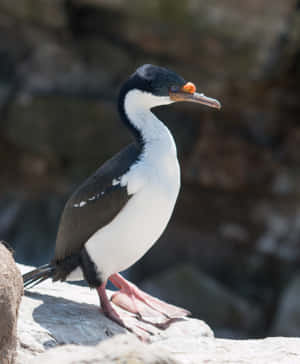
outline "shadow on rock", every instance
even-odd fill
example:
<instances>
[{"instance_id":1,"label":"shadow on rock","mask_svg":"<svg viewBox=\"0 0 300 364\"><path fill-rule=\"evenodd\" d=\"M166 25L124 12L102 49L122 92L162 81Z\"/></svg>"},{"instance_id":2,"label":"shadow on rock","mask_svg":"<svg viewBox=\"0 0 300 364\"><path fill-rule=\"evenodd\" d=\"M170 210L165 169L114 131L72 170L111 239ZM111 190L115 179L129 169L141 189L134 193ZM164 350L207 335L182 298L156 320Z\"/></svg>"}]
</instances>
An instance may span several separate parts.
<instances>
[{"instance_id":1,"label":"shadow on rock","mask_svg":"<svg viewBox=\"0 0 300 364\"><path fill-rule=\"evenodd\" d=\"M60 297L53 296L46 294L42 294L35 292L26 292L25 294L28 298L40 300L44 302L33 310L33 320L50 332L55 342L47 342L43 345L48 347L59 344L73 344L96 345L101 341L119 333L125 333L126 330L105 317L99 310L99 307L92 304L85 303L81 303Z\"/></svg>"}]
</instances>

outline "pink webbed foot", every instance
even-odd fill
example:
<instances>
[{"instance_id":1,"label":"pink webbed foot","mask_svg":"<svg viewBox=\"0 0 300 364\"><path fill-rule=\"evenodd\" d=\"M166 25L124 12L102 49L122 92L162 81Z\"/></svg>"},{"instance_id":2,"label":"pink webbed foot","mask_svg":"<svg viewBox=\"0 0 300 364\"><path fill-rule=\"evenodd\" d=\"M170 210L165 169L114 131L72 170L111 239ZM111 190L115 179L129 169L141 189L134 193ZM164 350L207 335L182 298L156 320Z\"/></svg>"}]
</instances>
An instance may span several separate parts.
<instances>
[{"instance_id":1,"label":"pink webbed foot","mask_svg":"<svg viewBox=\"0 0 300 364\"><path fill-rule=\"evenodd\" d=\"M106 282L96 289L100 298L101 308L102 312L109 318L121 326L125 328L136 335L140 339L145 342L149 341L149 337L155 333L150 329L142 325L140 321L133 315L122 310L117 311L112 305L110 301L107 296L105 286L106 286Z\"/></svg>"},{"instance_id":2,"label":"pink webbed foot","mask_svg":"<svg viewBox=\"0 0 300 364\"><path fill-rule=\"evenodd\" d=\"M142 291L136 286L122 277L120 274L113 274L109 279L120 291L114 293L111 299L114 304L129 312L134 314L142 321L153 325L160 328L165 328L172 322L190 315L190 312L184 309L164 302Z\"/></svg>"}]
</instances>

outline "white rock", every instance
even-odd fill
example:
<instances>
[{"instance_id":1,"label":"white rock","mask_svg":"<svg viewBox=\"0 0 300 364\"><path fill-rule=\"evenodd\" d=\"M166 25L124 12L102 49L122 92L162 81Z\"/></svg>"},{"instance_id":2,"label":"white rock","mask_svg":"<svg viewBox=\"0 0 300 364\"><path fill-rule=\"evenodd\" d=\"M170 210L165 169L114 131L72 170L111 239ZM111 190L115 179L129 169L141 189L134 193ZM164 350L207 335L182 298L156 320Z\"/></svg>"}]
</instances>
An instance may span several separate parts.
<instances>
[{"instance_id":1,"label":"white rock","mask_svg":"<svg viewBox=\"0 0 300 364\"><path fill-rule=\"evenodd\" d=\"M166 349L162 348L158 350L150 345L144 344L132 335L118 335L113 338L102 342L96 346L82 346L68 345L52 349L32 360L30 364L52 364L56 362L67 364L93 364L97 363L106 364L131 364L181 364Z\"/></svg>"},{"instance_id":2,"label":"white rock","mask_svg":"<svg viewBox=\"0 0 300 364\"><path fill-rule=\"evenodd\" d=\"M47 364L58 363L71 364L108 363L185 364L198 364L202 363L219 364L241 363L246 364L300 364L300 338L270 338L262 340L235 340L215 339L212 332L208 326L200 320L188 319L174 323L165 330L156 329L150 344L141 343L131 334L99 313L97 293L86 287L76 286L66 283L53 283L49 280L26 292L20 307L18 326L19 347L18 351L17 364ZM19 266L23 272L30 269Z\"/></svg>"},{"instance_id":3,"label":"white rock","mask_svg":"<svg viewBox=\"0 0 300 364\"><path fill-rule=\"evenodd\" d=\"M50 280L48 280L31 289L26 291L21 303L19 313L18 327L19 349L17 363L22 364L29 362L35 356L44 352L48 349L62 344L95 345L108 338L117 334L126 333L126 336L134 336L126 330L104 316L99 310L99 302L97 294L95 290L91 290L87 287L58 282L54 283ZM150 339L154 342L165 342L170 338L183 339L188 333L196 338L202 336L214 336L211 330L203 321L192 319L188 319L171 324L167 330L161 330L151 326L152 331L156 334ZM19 265L20 270L24 273L32 268ZM148 324L143 324L146 328Z\"/></svg>"}]
</instances>

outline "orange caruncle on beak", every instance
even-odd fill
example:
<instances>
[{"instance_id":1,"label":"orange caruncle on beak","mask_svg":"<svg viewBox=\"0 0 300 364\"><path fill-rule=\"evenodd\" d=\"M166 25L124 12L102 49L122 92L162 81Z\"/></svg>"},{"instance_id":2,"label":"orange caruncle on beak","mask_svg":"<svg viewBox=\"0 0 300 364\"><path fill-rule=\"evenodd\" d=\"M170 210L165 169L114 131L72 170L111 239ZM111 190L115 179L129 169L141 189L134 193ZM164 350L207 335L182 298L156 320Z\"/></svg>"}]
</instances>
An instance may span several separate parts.
<instances>
[{"instance_id":1,"label":"orange caruncle on beak","mask_svg":"<svg viewBox=\"0 0 300 364\"><path fill-rule=\"evenodd\" d=\"M183 101L192 102L203 104L213 108L221 109L221 105L219 101L208 97L206 96L202 93L197 93L196 90L196 86L191 82L187 82L186 84L182 86L179 90L172 91L171 89L169 92L169 96L172 101L175 102Z\"/></svg>"},{"instance_id":2,"label":"orange caruncle on beak","mask_svg":"<svg viewBox=\"0 0 300 364\"><path fill-rule=\"evenodd\" d=\"M196 87L192 82L188 82L182 87L182 91L188 93L192 94L196 92Z\"/></svg>"}]
</instances>

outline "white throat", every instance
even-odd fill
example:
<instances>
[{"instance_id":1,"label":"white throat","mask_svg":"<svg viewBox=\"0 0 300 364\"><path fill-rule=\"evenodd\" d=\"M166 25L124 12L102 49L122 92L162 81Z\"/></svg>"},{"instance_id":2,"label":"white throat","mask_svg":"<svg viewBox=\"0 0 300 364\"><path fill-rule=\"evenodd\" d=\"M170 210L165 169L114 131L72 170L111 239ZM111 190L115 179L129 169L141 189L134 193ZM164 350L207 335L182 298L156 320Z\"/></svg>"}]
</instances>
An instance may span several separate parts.
<instances>
[{"instance_id":1,"label":"white throat","mask_svg":"<svg viewBox=\"0 0 300 364\"><path fill-rule=\"evenodd\" d=\"M174 102L167 96L156 96L150 93L135 89L128 92L124 101L124 109L128 118L135 128L137 128L141 134L145 144L157 141L162 141L166 142L171 139L175 147L175 144L173 138L169 130L151 111L152 108L157 106L170 104Z\"/></svg>"}]
</instances>

